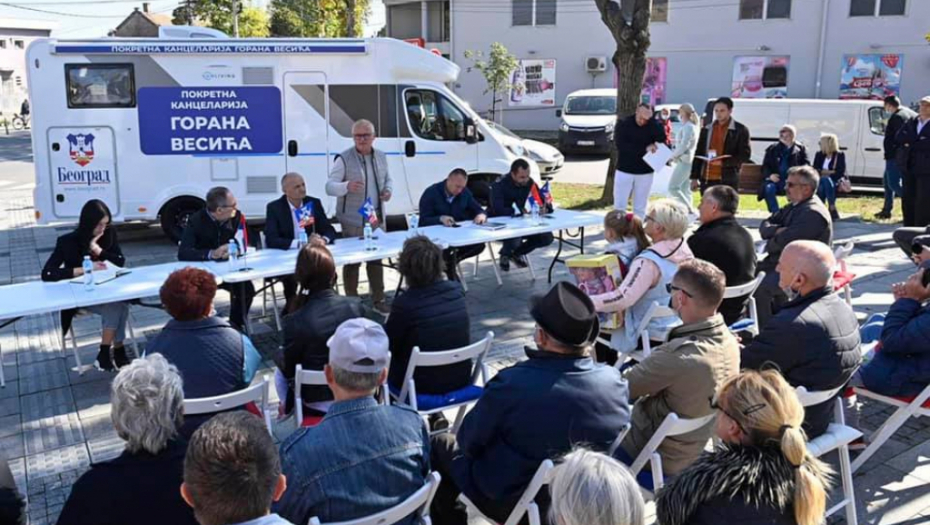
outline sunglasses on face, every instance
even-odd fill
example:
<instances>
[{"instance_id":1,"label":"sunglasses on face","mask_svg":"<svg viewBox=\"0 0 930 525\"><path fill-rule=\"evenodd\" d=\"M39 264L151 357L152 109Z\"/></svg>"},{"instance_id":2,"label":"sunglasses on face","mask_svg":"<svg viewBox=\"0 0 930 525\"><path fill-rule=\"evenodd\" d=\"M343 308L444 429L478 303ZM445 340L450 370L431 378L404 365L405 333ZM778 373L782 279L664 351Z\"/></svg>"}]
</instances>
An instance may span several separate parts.
<instances>
[{"instance_id":1,"label":"sunglasses on face","mask_svg":"<svg viewBox=\"0 0 930 525\"><path fill-rule=\"evenodd\" d=\"M364 140L370 139L373 135L371 134L355 134L353 135L355 139Z\"/></svg>"},{"instance_id":2,"label":"sunglasses on face","mask_svg":"<svg viewBox=\"0 0 930 525\"><path fill-rule=\"evenodd\" d=\"M684 289L676 286L671 283L666 284L667 293L671 294L675 291L680 291L684 294L690 298L693 298L693 295L691 293Z\"/></svg>"}]
</instances>

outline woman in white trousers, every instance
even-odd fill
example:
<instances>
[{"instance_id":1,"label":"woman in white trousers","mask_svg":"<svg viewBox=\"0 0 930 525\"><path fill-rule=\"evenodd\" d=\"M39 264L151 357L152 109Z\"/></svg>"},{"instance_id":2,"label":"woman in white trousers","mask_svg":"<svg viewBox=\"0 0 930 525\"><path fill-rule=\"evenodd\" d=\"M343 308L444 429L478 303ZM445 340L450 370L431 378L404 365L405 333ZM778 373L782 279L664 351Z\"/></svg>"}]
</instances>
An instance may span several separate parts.
<instances>
[{"instance_id":1,"label":"woman in white trousers","mask_svg":"<svg viewBox=\"0 0 930 525\"><path fill-rule=\"evenodd\" d=\"M695 214L693 205L690 176L692 167L692 162L696 151L699 129L698 125L699 119L692 105L685 103L679 107L679 117L682 124L675 134L675 147L668 166L675 166L669 181L668 191L669 196L687 207L689 214Z\"/></svg>"}]
</instances>

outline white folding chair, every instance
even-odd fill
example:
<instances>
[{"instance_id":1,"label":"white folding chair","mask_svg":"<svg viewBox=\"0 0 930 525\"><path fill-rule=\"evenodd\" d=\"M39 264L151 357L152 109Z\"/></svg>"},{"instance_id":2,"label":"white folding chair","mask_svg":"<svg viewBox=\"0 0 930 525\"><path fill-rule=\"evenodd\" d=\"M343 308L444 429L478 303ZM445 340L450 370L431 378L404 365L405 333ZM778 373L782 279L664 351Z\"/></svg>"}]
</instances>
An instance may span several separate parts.
<instances>
[{"instance_id":1,"label":"white folding chair","mask_svg":"<svg viewBox=\"0 0 930 525\"><path fill-rule=\"evenodd\" d=\"M72 353L76 362L76 366L72 369L82 376L85 371L95 368L92 364L88 365L83 365L78 350L78 346L74 327L74 323L81 312L79 311L72 320L68 334L64 334L60 326L60 313L59 316L59 330L61 346L63 350L67 348L66 336L70 335ZM141 355L131 320L131 316L127 316L126 326L129 333L129 339L136 357L141 357Z\"/></svg>"},{"instance_id":2,"label":"white folding chair","mask_svg":"<svg viewBox=\"0 0 930 525\"><path fill-rule=\"evenodd\" d=\"M275 325L278 332L282 331L282 324L275 287L276 283L273 279L266 279L263 284L262 294L261 317L264 318L267 314L266 309L267 293L270 289L272 298L274 311ZM262 250L266 249L266 239L265 234L262 230L260 233L260 249Z\"/></svg>"},{"instance_id":3,"label":"white folding chair","mask_svg":"<svg viewBox=\"0 0 930 525\"><path fill-rule=\"evenodd\" d=\"M852 472L856 472L869 458L873 456L884 443L902 426L912 417L930 417L930 385L927 385L913 400L908 401L875 393L862 387L853 387L856 394L893 406L897 408L893 414L874 432L868 438L869 443L852 464Z\"/></svg>"},{"instance_id":4,"label":"white folding chair","mask_svg":"<svg viewBox=\"0 0 930 525\"><path fill-rule=\"evenodd\" d=\"M831 390L825 391L808 392L805 387L798 387L796 391L801 404L805 407L814 406L829 402L835 402L834 423L831 423L823 434L808 442L808 452L813 456L818 458L834 450L838 451L840 466L840 474L842 482L843 499L826 511L827 517L846 507L846 524L858 524L851 465L848 446L852 442L862 436L862 432L845 425L842 400L836 396L846 386L841 386Z\"/></svg>"},{"instance_id":5,"label":"white folding chair","mask_svg":"<svg viewBox=\"0 0 930 525\"><path fill-rule=\"evenodd\" d=\"M328 388L328 384L326 380L324 371L320 370L304 370L302 365L298 364L295 368L294 387L294 402L297 425L301 426L303 422L303 411L304 407L302 397L302 386L323 386ZM388 390L382 386L379 393L379 399L380 403L385 405L389 404L389 399L386 391ZM389 369L390 361L390 352L388 355L388 365L385 369Z\"/></svg>"},{"instance_id":6,"label":"white folding chair","mask_svg":"<svg viewBox=\"0 0 930 525\"><path fill-rule=\"evenodd\" d=\"M852 295L851 282L855 279L856 275L849 272L847 267L846 258L852 253L855 244L852 239L845 244L838 247L834 250L834 254L837 266L834 272L834 290L844 289L845 300L849 306L852 306Z\"/></svg>"},{"instance_id":7,"label":"white folding chair","mask_svg":"<svg viewBox=\"0 0 930 525\"><path fill-rule=\"evenodd\" d=\"M637 339L641 340L642 346L642 350L634 350L623 354L629 357L636 361L640 362L649 357L652 350L652 341L658 341L665 342L670 332L658 333L650 333L648 328L651 321L662 318L673 317L678 317L678 314L670 307L661 305L657 302L653 302L636 329L634 341ZM617 361L616 367L620 368L626 360L622 358Z\"/></svg>"},{"instance_id":8,"label":"white folding chair","mask_svg":"<svg viewBox=\"0 0 930 525\"><path fill-rule=\"evenodd\" d=\"M498 286L502 286L502 280L497 260L492 243L486 243L486 248L490 256L492 262L492 266ZM473 277L477 277L479 266L479 262L481 254L479 253L474 259Z\"/></svg>"},{"instance_id":9,"label":"white folding chair","mask_svg":"<svg viewBox=\"0 0 930 525\"><path fill-rule=\"evenodd\" d=\"M755 279L742 285L731 286L725 288L724 299L738 298L748 296L749 310L749 318L754 322L749 331L755 335L759 334L758 314L757 305L754 294L760 285L765 276L765 272L760 272Z\"/></svg>"},{"instance_id":10,"label":"white folding chair","mask_svg":"<svg viewBox=\"0 0 930 525\"><path fill-rule=\"evenodd\" d=\"M658 449L662 442L667 438L692 432L702 428L715 420L716 414L712 413L702 417L693 419L682 419L675 412L668 414L630 466L632 474L635 478L648 462L650 463L653 482L653 492L644 487L640 487L645 495L650 497L664 485L664 476L662 466L662 459ZM625 434L625 430L616 440L609 451L610 456L614 452Z\"/></svg>"},{"instance_id":11,"label":"white folding chair","mask_svg":"<svg viewBox=\"0 0 930 525\"><path fill-rule=\"evenodd\" d=\"M431 525L429 514L430 506L441 481L440 473L434 471L427 477L425 485L398 505L384 511L366 517L340 522L331 522L325 525L391 525L400 521L413 514L417 515L419 523L423 525ZM317 517L312 517L309 521L309 525L323 525Z\"/></svg>"},{"instance_id":12,"label":"white folding chair","mask_svg":"<svg viewBox=\"0 0 930 525\"><path fill-rule=\"evenodd\" d=\"M464 417L467 408L476 402L477 398L459 402L453 402L447 405L426 410L420 410L417 401L417 392L414 377L417 368L444 366L474 359L474 366L471 377L471 384L475 385L480 375L483 386L489 379L489 371L484 361L491 347L495 334L489 330L484 338L477 342L462 348L444 351L430 352L421 352L418 346L413 348L399 395L391 397L396 399L398 403L406 404L424 416L452 409L458 408L457 414L451 429L451 433L456 433Z\"/></svg>"},{"instance_id":13,"label":"white folding chair","mask_svg":"<svg viewBox=\"0 0 930 525\"><path fill-rule=\"evenodd\" d=\"M527 515L529 525L541 525L541 517L539 507L534 500L542 488L550 482L551 472L554 467L552 460L547 459L542 462L507 519L502 525L518 525L525 513ZM467 496L461 494L458 499L464 505L470 514L476 514L489 523L496 523L493 519L487 517L480 510Z\"/></svg>"},{"instance_id":14,"label":"white folding chair","mask_svg":"<svg viewBox=\"0 0 930 525\"><path fill-rule=\"evenodd\" d=\"M184 416L215 413L229 410L252 403L260 410L269 433L273 436L271 414L267 405L270 398L270 376L266 374L260 382L241 390L227 394L217 396L184 400Z\"/></svg>"}]
</instances>

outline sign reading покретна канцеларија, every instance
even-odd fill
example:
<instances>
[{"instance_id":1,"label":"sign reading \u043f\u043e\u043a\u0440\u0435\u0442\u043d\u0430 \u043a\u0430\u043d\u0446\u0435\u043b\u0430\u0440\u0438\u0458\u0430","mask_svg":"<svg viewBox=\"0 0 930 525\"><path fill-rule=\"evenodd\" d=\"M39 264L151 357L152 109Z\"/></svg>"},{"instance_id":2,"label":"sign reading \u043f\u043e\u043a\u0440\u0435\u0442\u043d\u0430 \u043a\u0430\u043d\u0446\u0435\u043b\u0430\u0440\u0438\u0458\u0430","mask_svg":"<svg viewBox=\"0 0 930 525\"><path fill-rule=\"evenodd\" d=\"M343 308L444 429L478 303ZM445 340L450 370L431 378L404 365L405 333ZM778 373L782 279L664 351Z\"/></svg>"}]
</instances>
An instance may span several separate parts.
<instances>
[{"instance_id":1,"label":"sign reading \u043f\u043e\u043a\u0440\u0435\u0442\u043d\u0430 \u043a\u0430\u043d\u0446\u0435\u043b\u0430\u0440\u0438\u0458\u0430","mask_svg":"<svg viewBox=\"0 0 930 525\"><path fill-rule=\"evenodd\" d=\"M142 152L147 155L236 154L279 153L282 147L282 118L280 89L272 86L250 86L246 87L148 87L139 89L138 104L140 143Z\"/></svg>"}]
</instances>

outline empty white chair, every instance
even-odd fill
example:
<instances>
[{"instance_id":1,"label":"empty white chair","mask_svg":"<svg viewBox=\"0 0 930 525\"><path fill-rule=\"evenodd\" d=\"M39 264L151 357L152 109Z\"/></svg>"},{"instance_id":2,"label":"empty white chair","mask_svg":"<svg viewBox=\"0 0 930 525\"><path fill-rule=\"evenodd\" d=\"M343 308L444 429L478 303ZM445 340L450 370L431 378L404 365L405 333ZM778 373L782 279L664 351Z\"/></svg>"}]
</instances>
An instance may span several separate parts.
<instances>
[{"instance_id":1,"label":"empty white chair","mask_svg":"<svg viewBox=\"0 0 930 525\"><path fill-rule=\"evenodd\" d=\"M851 442L862 436L861 432L845 425L842 400L836 397L843 386L829 391L809 392L803 387L798 387L796 391L801 404L805 407L813 406L828 402L835 402L835 422L830 424L823 434L808 442L808 450L811 455L818 458L834 450L838 451L840 466L840 474L842 485L843 499L826 511L827 517L845 507L846 511L846 524L857 524L857 516L851 466L848 447Z\"/></svg>"},{"instance_id":2,"label":"empty white chair","mask_svg":"<svg viewBox=\"0 0 930 525\"><path fill-rule=\"evenodd\" d=\"M260 382L239 391L217 396L184 400L184 412L185 416L204 414L209 414L226 411L253 403L261 413L269 433L273 436L271 415L267 405L270 399L270 377L266 374Z\"/></svg>"},{"instance_id":3,"label":"empty white chair","mask_svg":"<svg viewBox=\"0 0 930 525\"><path fill-rule=\"evenodd\" d=\"M439 485L441 478L439 472L431 472L427 478L424 486L398 505L374 515L342 522L331 522L326 525L391 525L400 521L411 515L416 513L421 524L430 525L429 509ZM322 525L318 517L312 517L309 521L309 525Z\"/></svg>"},{"instance_id":4,"label":"empty white chair","mask_svg":"<svg viewBox=\"0 0 930 525\"><path fill-rule=\"evenodd\" d=\"M753 320L753 324L749 331L755 335L759 334L758 314L757 305L754 294L760 285L766 274L765 272L760 272L755 279L742 285L731 286L725 288L724 299L738 298L748 296L749 310L749 319Z\"/></svg>"},{"instance_id":5,"label":"empty white chair","mask_svg":"<svg viewBox=\"0 0 930 525\"><path fill-rule=\"evenodd\" d=\"M536 497L542 488L550 482L551 472L554 467L552 460L548 459L543 461L507 519L502 525L518 525L525 513L530 525L541 525L541 518L539 508L535 501ZM477 514L490 523L496 523L491 519L485 516L476 505L469 500L465 495L461 494L458 499L463 503L470 513Z\"/></svg>"},{"instance_id":6,"label":"empty white chair","mask_svg":"<svg viewBox=\"0 0 930 525\"><path fill-rule=\"evenodd\" d=\"M477 342L462 348L444 351L423 352L416 346L412 350L400 392L391 396L401 403L406 404L424 416L450 409L459 408L451 430L454 434L457 431L464 417L466 409L479 398L483 388L477 387L476 383L480 375L483 385L489 380L489 372L484 361L493 342L494 334L489 331L484 338ZM448 402L437 406L421 407L418 398L414 375L417 368L436 367L458 363L473 359L474 363L470 384L449 396Z\"/></svg>"},{"instance_id":7,"label":"empty white chair","mask_svg":"<svg viewBox=\"0 0 930 525\"><path fill-rule=\"evenodd\" d=\"M876 393L862 387L854 387L856 394L896 407L895 412L873 433L868 438L869 443L852 464L852 472L856 471L902 426L911 418L930 417L930 385L927 385L917 396L910 400L901 399Z\"/></svg>"},{"instance_id":8,"label":"empty white chair","mask_svg":"<svg viewBox=\"0 0 930 525\"><path fill-rule=\"evenodd\" d=\"M852 252L855 244L851 239L845 244L838 247L834 250L834 254L837 265L833 275L834 285L834 290L843 290L847 304L852 306L851 282L855 279L856 275L848 271L846 259Z\"/></svg>"}]
</instances>

